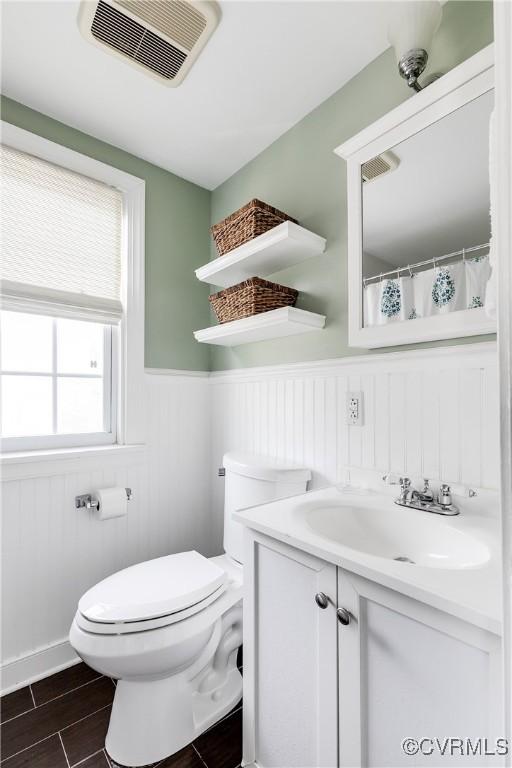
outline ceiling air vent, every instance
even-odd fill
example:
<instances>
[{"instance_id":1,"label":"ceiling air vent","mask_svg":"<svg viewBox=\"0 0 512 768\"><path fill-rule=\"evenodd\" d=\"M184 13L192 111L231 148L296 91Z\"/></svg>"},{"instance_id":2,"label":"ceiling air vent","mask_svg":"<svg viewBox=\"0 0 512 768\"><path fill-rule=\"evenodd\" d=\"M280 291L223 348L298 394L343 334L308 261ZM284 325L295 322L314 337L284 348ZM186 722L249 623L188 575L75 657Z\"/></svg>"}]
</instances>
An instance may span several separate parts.
<instances>
[{"instance_id":1,"label":"ceiling air vent","mask_svg":"<svg viewBox=\"0 0 512 768\"><path fill-rule=\"evenodd\" d=\"M399 160L392 152L386 151L362 164L361 173L363 182L369 182L374 180L379 177L396 169L399 164Z\"/></svg>"},{"instance_id":2,"label":"ceiling air vent","mask_svg":"<svg viewBox=\"0 0 512 768\"><path fill-rule=\"evenodd\" d=\"M220 13L217 3L212 0L116 0L94 2L83 0L79 13L79 26L83 36L91 42L128 62L169 86L179 85L218 24Z\"/></svg>"}]
</instances>

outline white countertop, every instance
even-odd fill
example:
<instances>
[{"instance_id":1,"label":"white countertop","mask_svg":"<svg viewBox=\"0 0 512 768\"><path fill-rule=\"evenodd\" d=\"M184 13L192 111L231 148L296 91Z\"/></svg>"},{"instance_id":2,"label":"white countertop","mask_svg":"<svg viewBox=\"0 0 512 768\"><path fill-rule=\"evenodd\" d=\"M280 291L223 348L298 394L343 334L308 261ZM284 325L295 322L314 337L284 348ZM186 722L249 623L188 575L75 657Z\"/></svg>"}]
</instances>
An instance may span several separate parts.
<instances>
[{"instance_id":1,"label":"white countertop","mask_svg":"<svg viewBox=\"0 0 512 768\"><path fill-rule=\"evenodd\" d=\"M442 518L443 523L470 534L486 545L490 552L490 559L481 566L458 568L434 568L398 562L350 548L313 531L306 521L304 513L318 504L330 503L375 509L380 515L393 508L393 497L388 494L371 491L353 491L339 487L332 487L238 511L233 518L243 525L416 599L496 634L501 634L501 587L499 529L496 517L464 508L458 516ZM433 513L410 511L414 514L429 516Z\"/></svg>"}]
</instances>

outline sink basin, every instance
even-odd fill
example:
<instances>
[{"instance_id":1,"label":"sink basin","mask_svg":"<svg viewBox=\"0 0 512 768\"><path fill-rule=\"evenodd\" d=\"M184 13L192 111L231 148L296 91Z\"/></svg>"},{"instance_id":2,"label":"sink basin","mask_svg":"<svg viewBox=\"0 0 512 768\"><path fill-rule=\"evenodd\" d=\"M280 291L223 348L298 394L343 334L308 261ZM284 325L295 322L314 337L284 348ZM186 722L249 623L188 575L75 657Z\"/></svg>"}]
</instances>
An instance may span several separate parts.
<instances>
[{"instance_id":1,"label":"sink basin","mask_svg":"<svg viewBox=\"0 0 512 768\"><path fill-rule=\"evenodd\" d=\"M460 569L481 566L490 559L490 551L485 544L472 535L452 526L435 515L395 506L391 509L376 509L345 504L325 504L308 508L302 512L306 524L314 533L354 550L382 558L402 562L410 567L414 565L433 568Z\"/></svg>"}]
</instances>

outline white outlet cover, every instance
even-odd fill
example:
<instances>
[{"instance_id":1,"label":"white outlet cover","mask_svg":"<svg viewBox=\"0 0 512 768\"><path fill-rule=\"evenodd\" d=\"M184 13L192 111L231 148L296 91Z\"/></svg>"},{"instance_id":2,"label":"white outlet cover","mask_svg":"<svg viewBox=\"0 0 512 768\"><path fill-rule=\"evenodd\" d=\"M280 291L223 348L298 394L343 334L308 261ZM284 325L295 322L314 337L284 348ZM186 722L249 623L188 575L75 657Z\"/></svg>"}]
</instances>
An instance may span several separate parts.
<instances>
[{"instance_id":1,"label":"white outlet cover","mask_svg":"<svg viewBox=\"0 0 512 768\"><path fill-rule=\"evenodd\" d=\"M363 415L363 391L352 391L347 392L346 409L347 424L350 426L362 426L364 422Z\"/></svg>"}]
</instances>

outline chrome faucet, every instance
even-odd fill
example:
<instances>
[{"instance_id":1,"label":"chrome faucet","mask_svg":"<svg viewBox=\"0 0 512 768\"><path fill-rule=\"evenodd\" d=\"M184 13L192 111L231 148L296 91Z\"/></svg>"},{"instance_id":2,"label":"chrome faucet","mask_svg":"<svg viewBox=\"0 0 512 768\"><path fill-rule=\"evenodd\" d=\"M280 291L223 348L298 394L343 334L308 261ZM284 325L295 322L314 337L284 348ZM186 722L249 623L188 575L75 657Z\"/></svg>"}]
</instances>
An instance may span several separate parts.
<instances>
[{"instance_id":1,"label":"chrome faucet","mask_svg":"<svg viewBox=\"0 0 512 768\"><path fill-rule=\"evenodd\" d=\"M430 487L428 478L424 478L422 490L418 490L412 487L411 480L407 477L400 477L399 481L400 487L400 491L399 496L395 499L395 503L401 506L442 515L452 516L459 514L459 510L452 502L452 498L450 486L446 483L442 483L436 499ZM391 475L384 475L383 480L390 484L396 484L396 480L393 480Z\"/></svg>"},{"instance_id":2,"label":"chrome faucet","mask_svg":"<svg viewBox=\"0 0 512 768\"><path fill-rule=\"evenodd\" d=\"M431 503L434 501L434 496L430 487L429 481L426 477L423 480L424 485L422 491L413 490L412 497L413 499L416 498L422 502Z\"/></svg>"}]
</instances>

